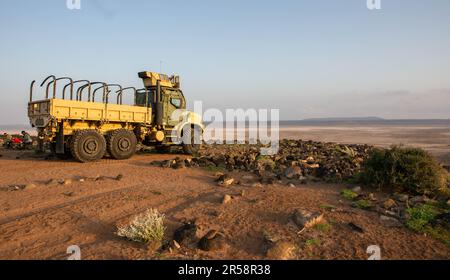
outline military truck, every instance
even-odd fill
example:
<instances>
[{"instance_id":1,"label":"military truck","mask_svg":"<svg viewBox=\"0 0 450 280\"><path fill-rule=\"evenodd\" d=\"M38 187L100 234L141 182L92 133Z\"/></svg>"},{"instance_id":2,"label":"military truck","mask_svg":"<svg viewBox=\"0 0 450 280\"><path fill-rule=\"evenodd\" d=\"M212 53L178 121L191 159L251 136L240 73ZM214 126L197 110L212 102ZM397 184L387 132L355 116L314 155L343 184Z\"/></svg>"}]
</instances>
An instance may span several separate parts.
<instances>
[{"instance_id":1,"label":"military truck","mask_svg":"<svg viewBox=\"0 0 450 280\"><path fill-rule=\"evenodd\" d=\"M137 145L153 146L158 150L164 150L175 145L182 146L185 152L191 154L196 152L200 149L204 127L200 116L192 112L186 111L186 100L180 86L179 76L170 76L154 72L147 71L138 73L144 84L144 88L140 89L102 82L92 82L88 80L75 80L69 77L48 76L40 85L46 98L39 100L33 100L35 81L31 82L28 109L28 115L32 127L37 129L39 142L38 149L43 152L48 147L56 156L65 158L71 156L80 162L97 161L106 155L119 160L131 158L136 151ZM123 93L133 94L133 105L123 105ZM57 90L57 86L62 80L67 82ZM115 92L115 98L110 94Z\"/></svg>"}]
</instances>

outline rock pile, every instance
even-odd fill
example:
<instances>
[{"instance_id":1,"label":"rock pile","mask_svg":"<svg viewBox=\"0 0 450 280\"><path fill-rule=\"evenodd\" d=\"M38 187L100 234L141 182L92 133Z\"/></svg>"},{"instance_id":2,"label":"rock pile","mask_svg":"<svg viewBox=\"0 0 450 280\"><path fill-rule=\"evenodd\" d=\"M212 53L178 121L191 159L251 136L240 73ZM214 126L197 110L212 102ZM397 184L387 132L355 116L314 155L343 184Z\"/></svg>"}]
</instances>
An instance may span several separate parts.
<instances>
[{"instance_id":1,"label":"rock pile","mask_svg":"<svg viewBox=\"0 0 450 280\"><path fill-rule=\"evenodd\" d=\"M367 156L372 147L367 145L348 145L297 140L281 140L278 154L271 156L265 156L260 153L262 145L205 145L198 155L190 159L177 159L152 163L156 165L163 167L181 168L195 166L209 168L213 170L217 168L230 171L239 170L252 172L256 174L260 177L264 177L269 183L273 180L285 178L291 180L305 180L306 176L311 176L323 179L329 181L341 181L349 178L359 171L361 164Z\"/></svg>"}]
</instances>

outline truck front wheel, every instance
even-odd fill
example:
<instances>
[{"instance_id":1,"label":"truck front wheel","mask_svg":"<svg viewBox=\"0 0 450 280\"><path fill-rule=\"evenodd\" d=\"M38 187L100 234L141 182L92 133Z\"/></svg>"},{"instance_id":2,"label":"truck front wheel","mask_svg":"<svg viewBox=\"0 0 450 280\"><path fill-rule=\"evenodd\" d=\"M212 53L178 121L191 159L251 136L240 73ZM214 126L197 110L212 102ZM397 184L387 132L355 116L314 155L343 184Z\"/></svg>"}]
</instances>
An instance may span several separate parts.
<instances>
[{"instance_id":1,"label":"truck front wheel","mask_svg":"<svg viewBox=\"0 0 450 280\"><path fill-rule=\"evenodd\" d=\"M77 161L84 162L96 161L102 159L106 152L106 141L104 137L100 133L95 130L78 130L72 138L70 147L72 155Z\"/></svg>"},{"instance_id":2,"label":"truck front wheel","mask_svg":"<svg viewBox=\"0 0 450 280\"><path fill-rule=\"evenodd\" d=\"M182 133L182 137L183 147L184 153L192 155L198 153L201 147L202 139L202 130L197 127L196 126L192 127L188 125L183 128Z\"/></svg>"},{"instance_id":3,"label":"truck front wheel","mask_svg":"<svg viewBox=\"0 0 450 280\"><path fill-rule=\"evenodd\" d=\"M115 159L121 160L129 158L133 156L136 151L137 139L133 132L125 129L118 129L112 131L108 133L107 138L107 150L110 155Z\"/></svg>"}]
</instances>

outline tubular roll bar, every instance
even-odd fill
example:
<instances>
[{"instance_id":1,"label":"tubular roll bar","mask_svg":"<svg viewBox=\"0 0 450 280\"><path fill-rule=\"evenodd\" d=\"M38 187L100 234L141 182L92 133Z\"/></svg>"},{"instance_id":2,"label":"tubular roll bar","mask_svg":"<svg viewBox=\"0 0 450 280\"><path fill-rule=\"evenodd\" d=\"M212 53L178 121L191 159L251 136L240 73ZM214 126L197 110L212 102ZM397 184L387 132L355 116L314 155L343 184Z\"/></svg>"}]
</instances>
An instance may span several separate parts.
<instances>
[{"instance_id":1,"label":"tubular roll bar","mask_svg":"<svg viewBox=\"0 0 450 280\"><path fill-rule=\"evenodd\" d=\"M44 81L40 85L40 87L44 87L46 84L45 97L47 99L49 99L49 92L50 86L53 86L53 92L52 96L54 100L56 97L57 82L61 80L69 80L70 82L64 85L62 92L62 99L65 100L67 87L71 86L70 87L70 100L73 100L75 94L76 93L75 97L76 101L82 101L83 91L88 87L88 102L95 102L95 95L97 91L103 89L103 94L102 99L103 103L108 103L110 91L110 87L116 87L119 89L116 91L117 97L117 104L121 105L123 101L123 92L127 90L134 90L134 100L136 105L136 98L138 90L134 87L128 87L124 88L118 84L108 84L104 82L91 82L88 80L74 80L69 77L60 77L58 78L54 75L50 75L44 79ZM32 102L33 98L34 86L37 81L33 80L30 85L29 94L29 101ZM79 88L74 93L74 84L82 83L86 83L78 87ZM146 95L146 105L148 102L148 95L149 93L147 88L144 88ZM92 92L92 85L102 85L97 88Z\"/></svg>"},{"instance_id":2,"label":"tubular roll bar","mask_svg":"<svg viewBox=\"0 0 450 280\"><path fill-rule=\"evenodd\" d=\"M86 82L86 83L90 84L90 81L86 80L77 80L75 81L74 81L64 86L63 90L63 94L62 96L64 100L65 98L65 94L66 88L70 85L71 85L71 89L70 100L73 100L73 92L74 84L82 82ZM76 95L76 100L78 100L78 95ZM78 90L77 88L77 92L78 94Z\"/></svg>"},{"instance_id":3,"label":"tubular roll bar","mask_svg":"<svg viewBox=\"0 0 450 280\"><path fill-rule=\"evenodd\" d=\"M103 85L99 87L93 91L92 98L92 102L95 102L95 95L98 90L103 89L103 101L105 97L108 91L109 91L108 84L101 82L97 82L100 84L101 84Z\"/></svg>"},{"instance_id":4,"label":"tubular roll bar","mask_svg":"<svg viewBox=\"0 0 450 280\"><path fill-rule=\"evenodd\" d=\"M109 95L111 91L108 89L111 87L118 87L119 89L120 90L116 92L123 91L123 89L121 85L117 84L108 84L107 86L108 90L106 94L105 96L104 94L103 102L107 104L109 100Z\"/></svg>"},{"instance_id":5,"label":"tubular roll bar","mask_svg":"<svg viewBox=\"0 0 450 280\"><path fill-rule=\"evenodd\" d=\"M53 75L48 76L41 84L40 87L44 87L43 86L47 81L48 79L52 78L54 82L56 79L57 78ZM46 91L46 99L48 99L48 92L50 84L51 83L47 84ZM56 93L56 88L54 85L53 90L53 94L55 97Z\"/></svg>"},{"instance_id":6,"label":"tubular roll bar","mask_svg":"<svg viewBox=\"0 0 450 280\"><path fill-rule=\"evenodd\" d=\"M53 94L53 98L56 98L56 85L57 81L61 80L65 80L65 79L70 81L71 89L71 96L73 96L73 79L69 77L61 77L56 79L55 79L48 84L47 87L49 87L51 83L55 84L53 86L54 90ZM65 99L65 94L63 91L63 99Z\"/></svg>"},{"instance_id":7,"label":"tubular roll bar","mask_svg":"<svg viewBox=\"0 0 450 280\"><path fill-rule=\"evenodd\" d=\"M77 92L77 100L80 101L82 100L82 95L85 88L87 87L89 91L88 94L88 102L91 102L91 99L92 85L96 85L99 84L104 85L107 83L101 82L92 82L94 83L89 82L88 83L80 87ZM92 102L94 102L95 96L95 92L94 90L94 94L92 98Z\"/></svg>"},{"instance_id":8,"label":"tubular roll bar","mask_svg":"<svg viewBox=\"0 0 450 280\"><path fill-rule=\"evenodd\" d=\"M36 81L34 80L33 80L30 85L29 101L30 102L32 102L33 92L33 88Z\"/></svg>"},{"instance_id":9,"label":"tubular roll bar","mask_svg":"<svg viewBox=\"0 0 450 280\"><path fill-rule=\"evenodd\" d=\"M135 87L126 87L128 88L124 88L118 91L116 91L117 95L117 104L123 105L122 104L122 95L123 91L130 90L131 88L134 92L134 102L136 105L136 95L137 91Z\"/></svg>"}]
</instances>

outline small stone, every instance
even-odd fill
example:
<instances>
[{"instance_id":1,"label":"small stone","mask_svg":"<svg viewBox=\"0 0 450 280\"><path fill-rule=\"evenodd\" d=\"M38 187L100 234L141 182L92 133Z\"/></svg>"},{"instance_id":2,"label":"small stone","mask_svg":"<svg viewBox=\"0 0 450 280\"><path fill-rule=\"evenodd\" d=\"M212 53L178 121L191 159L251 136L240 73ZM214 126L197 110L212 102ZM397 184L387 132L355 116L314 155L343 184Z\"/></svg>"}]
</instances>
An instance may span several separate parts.
<instances>
[{"instance_id":1,"label":"small stone","mask_svg":"<svg viewBox=\"0 0 450 280\"><path fill-rule=\"evenodd\" d=\"M262 184L260 183L256 183L252 184L252 187L262 187Z\"/></svg>"},{"instance_id":2,"label":"small stone","mask_svg":"<svg viewBox=\"0 0 450 280\"><path fill-rule=\"evenodd\" d=\"M72 197L74 194L74 192L64 192L63 195L70 197Z\"/></svg>"},{"instance_id":3,"label":"small stone","mask_svg":"<svg viewBox=\"0 0 450 280\"><path fill-rule=\"evenodd\" d=\"M415 205L427 202L427 198L423 196L416 196L412 198L409 201L409 202L411 205Z\"/></svg>"},{"instance_id":4,"label":"small stone","mask_svg":"<svg viewBox=\"0 0 450 280\"><path fill-rule=\"evenodd\" d=\"M288 179L292 179L297 178L301 176L302 176L302 171L300 167L296 166L292 166L288 168L287 168L284 175Z\"/></svg>"},{"instance_id":5,"label":"small stone","mask_svg":"<svg viewBox=\"0 0 450 280\"><path fill-rule=\"evenodd\" d=\"M255 179L255 177L251 175L245 175L241 178L244 180L251 181Z\"/></svg>"},{"instance_id":6,"label":"small stone","mask_svg":"<svg viewBox=\"0 0 450 280\"><path fill-rule=\"evenodd\" d=\"M384 208L389 210L390 209L395 208L393 207L397 206L397 204L393 199L390 199L386 200L383 204L383 206Z\"/></svg>"},{"instance_id":7,"label":"small stone","mask_svg":"<svg viewBox=\"0 0 450 280\"><path fill-rule=\"evenodd\" d=\"M352 191L356 193L361 193L362 192L362 188L359 186L355 186L357 187L352 188Z\"/></svg>"},{"instance_id":8,"label":"small stone","mask_svg":"<svg viewBox=\"0 0 450 280\"><path fill-rule=\"evenodd\" d=\"M174 163L170 166L174 169L182 169L186 168L184 161L175 161L175 163Z\"/></svg>"},{"instance_id":9,"label":"small stone","mask_svg":"<svg viewBox=\"0 0 450 280\"><path fill-rule=\"evenodd\" d=\"M447 202L447 206L450 206L450 198Z\"/></svg>"},{"instance_id":10,"label":"small stone","mask_svg":"<svg viewBox=\"0 0 450 280\"><path fill-rule=\"evenodd\" d=\"M240 193L241 197L244 197L246 193L245 190L241 190L241 195Z\"/></svg>"},{"instance_id":11,"label":"small stone","mask_svg":"<svg viewBox=\"0 0 450 280\"><path fill-rule=\"evenodd\" d=\"M314 157L311 156L306 159L306 163L310 164L314 164L315 162L315 161Z\"/></svg>"},{"instance_id":12,"label":"small stone","mask_svg":"<svg viewBox=\"0 0 450 280\"><path fill-rule=\"evenodd\" d=\"M25 190L29 190L37 188L38 187L34 184L30 183L30 184L25 185L23 189Z\"/></svg>"},{"instance_id":13,"label":"small stone","mask_svg":"<svg viewBox=\"0 0 450 280\"><path fill-rule=\"evenodd\" d=\"M394 198L398 201L400 202L404 202L408 201L409 197L407 194L395 194Z\"/></svg>"},{"instance_id":14,"label":"small stone","mask_svg":"<svg viewBox=\"0 0 450 280\"><path fill-rule=\"evenodd\" d=\"M380 218L381 222L385 225L389 227L400 227L402 226L399 220L395 219L395 218L383 215L381 215Z\"/></svg>"},{"instance_id":15,"label":"small stone","mask_svg":"<svg viewBox=\"0 0 450 280\"><path fill-rule=\"evenodd\" d=\"M233 184L235 180L227 174L220 176L217 181L219 185L225 187L229 186Z\"/></svg>"},{"instance_id":16,"label":"small stone","mask_svg":"<svg viewBox=\"0 0 450 280\"><path fill-rule=\"evenodd\" d=\"M181 247L179 243L175 240L172 240L172 246L177 249L180 249Z\"/></svg>"},{"instance_id":17,"label":"small stone","mask_svg":"<svg viewBox=\"0 0 450 280\"><path fill-rule=\"evenodd\" d=\"M115 180L120 181L122 180L124 176L121 174L120 174L116 176Z\"/></svg>"},{"instance_id":18,"label":"small stone","mask_svg":"<svg viewBox=\"0 0 450 280\"><path fill-rule=\"evenodd\" d=\"M295 188L297 186L295 184L291 183L289 183L288 186L292 188Z\"/></svg>"},{"instance_id":19,"label":"small stone","mask_svg":"<svg viewBox=\"0 0 450 280\"><path fill-rule=\"evenodd\" d=\"M309 228L323 221L323 214L319 212L311 212L301 209L297 209L293 212L292 217L292 219L296 225L303 229L304 228Z\"/></svg>"},{"instance_id":20,"label":"small stone","mask_svg":"<svg viewBox=\"0 0 450 280\"><path fill-rule=\"evenodd\" d=\"M44 184L49 185L54 185L58 183L55 179L51 179L49 180Z\"/></svg>"},{"instance_id":21,"label":"small stone","mask_svg":"<svg viewBox=\"0 0 450 280\"><path fill-rule=\"evenodd\" d=\"M216 172L214 175L214 177L219 178L225 175L223 172Z\"/></svg>"},{"instance_id":22,"label":"small stone","mask_svg":"<svg viewBox=\"0 0 450 280\"><path fill-rule=\"evenodd\" d=\"M104 180L104 177L100 175L96 175L94 178L94 181L99 181Z\"/></svg>"},{"instance_id":23,"label":"small stone","mask_svg":"<svg viewBox=\"0 0 450 280\"><path fill-rule=\"evenodd\" d=\"M267 251L266 255L267 259L272 260L289 260L293 258L296 247L295 245L289 242L283 241L279 241L281 242L277 242Z\"/></svg>"},{"instance_id":24,"label":"small stone","mask_svg":"<svg viewBox=\"0 0 450 280\"><path fill-rule=\"evenodd\" d=\"M85 182L85 179L83 178L81 178L77 181L81 182Z\"/></svg>"},{"instance_id":25,"label":"small stone","mask_svg":"<svg viewBox=\"0 0 450 280\"><path fill-rule=\"evenodd\" d=\"M72 180L70 179L67 179L63 180L61 184L64 185L68 185L72 184Z\"/></svg>"},{"instance_id":26,"label":"small stone","mask_svg":"<svg viewBox=\"0 0 450 280\"><path fill-rule=\"evenodd\" d=\"M166 168L170 168L172 166L173 162L172 160L166 160L162 162L161 163L161 167Z\"/></svg>"},{"instance_id":27,"label":"small stone","mask_svg":"<svg viewBox=\"0 0 450 280\"><path fill-rule=\"evenodd\" d=\"M300 176L299 178L300 184L304 184L303 185L307 183L307 177L303 176Z\"/></svg>"},{"instance_id":28,"label":"small stone","mask_svg":"<svg viewBox=\"0 0 450 280\"><path fill-rule=\"evenodd\" d=\"M201 238L198 244L198 246L201 250L208 251L214 251L223 249L225 246L225 241L223 235L219 233L219 232L215 230L210 230L206 235Z\"/></svg>"},{"instance_id":29,"label":"small stone","mask_svg":"<svg viewBox=\"0 0 450 280\"><path fill-rule=\"evenodd\" d=\"M226 195L223 197L222 204L227 204L231 202L232 201L232 197L230 195Z\"/></svg>"},{"instance_id":30,"label":"small stone","mask_svg":"<svg viewBox=\"0 0 450 280\"><path fill-rule=\"evenodd\" d=\"M375 194L374 193L370 193L368 196L368 198L369 200L374 202L378 200Z\"/></svg>"},{"instance_id":31,"label":"small stone","mask_svg":"<svg viewBox=\"0 0 450 280\"><path fill-rule=\"evenodd\" d=\"M359 226L351 222L347 224L349 225L348 226L354 231L360 233L364 233L363 227L362 229L360 226Z\"/></svg>"}]
</instances>

